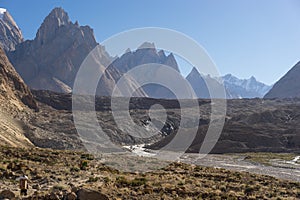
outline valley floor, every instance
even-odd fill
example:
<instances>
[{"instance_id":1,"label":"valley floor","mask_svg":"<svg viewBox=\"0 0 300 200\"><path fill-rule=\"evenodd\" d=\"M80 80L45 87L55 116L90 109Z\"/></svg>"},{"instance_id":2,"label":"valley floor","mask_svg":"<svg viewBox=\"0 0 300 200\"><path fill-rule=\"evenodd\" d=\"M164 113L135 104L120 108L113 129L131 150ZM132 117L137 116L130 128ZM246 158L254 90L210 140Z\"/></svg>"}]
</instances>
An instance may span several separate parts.
<instances>
[{"instance_id":1,"label":"valley floor","mask_svg":"<svg viewBox=\"0 0 300 200\"><path fill-rule=\"evenodd\" d=\"M180 162L202 166L218 168L222 168L231 170L243 172L248 172L258 174L267 175L282 179L293 181L300 182L300 158L299 154L285 153L275 153L260 152L256 153L243 153L221 154L210 154L206 156L194 153L187 153L180 157ZM123 146L130 150L134 154L140 156L149 157L154 156L156 151L144 148L145 144L140 145L126 146Z\"/></svg>"},{"instance_id":2,"label":"valley floor","mask_svg":"<svg viewBox=\"0 0 300 200\"><path fill-rule=\"evenodd\" d=\"M33 148L34 149L23 149L4 147L0 147L0 197L3 190L9 190L18 198L19 194L17 178L25 171L31 181L29 189L29 196L38 199L62 199L69 195L79 195L77 199L90 199L86 195L88 195L87 189L93 190L95 195L101 195L105 199L213 199L300 199L300 182L292 181L278 179L270 176L253 174L248 172L239 172L215 167L206 167L181 163L172 163L161 169L150 172L144 173L133 172L129 173L122 172L103 165L103 160L105 157L98 159L91 155L81 152ZM226 162L230 160L230 155L225 155L229 159L221 161L215 156L209 157L212 163L223 163L220 167L226 166ZM253 162L259 158L253 155L247 155L247 162ZM192 160L192 156L188 155L185 161ZM140 157L140 162L149 158ZM206 163L199 163L200 165L210 165ZM237 158L233 156L233 160Z\"/></svg>"},{"instance_id":3,"label":"valley floor","mask_svg":"<svg viewBox=\"0 0 300 200\"><path fill-rule=\"evenodd\" d=\"M282 179L293 181L300 182L300 163L297 158L299 157L292 154L287 154L265 153L245 153L241 154L225 154L227 155L215 154L207 155L205 158L197 160L198 154L187 154L181 157L181 162L210 167L221 168L232 170L248 172L258 174L267 175Z\"/></svg>"}]
</instances>

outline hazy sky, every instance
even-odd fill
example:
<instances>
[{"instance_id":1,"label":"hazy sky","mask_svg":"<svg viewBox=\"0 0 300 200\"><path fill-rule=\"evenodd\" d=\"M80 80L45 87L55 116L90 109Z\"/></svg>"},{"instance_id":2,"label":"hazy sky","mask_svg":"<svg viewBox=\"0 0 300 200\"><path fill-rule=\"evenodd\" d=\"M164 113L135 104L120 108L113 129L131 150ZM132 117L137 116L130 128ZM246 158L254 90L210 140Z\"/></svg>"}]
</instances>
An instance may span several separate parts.
<instances>
[{"instance_id":1,"label":"hazy sky","mask_svg":"<svg viewBox=\"0 0 300 200\"><path fill-rule=\"evenodd\" d=\"M81 25L90 25L94 30L98 43L113 35L128 29L153 26L173 29L184 33L193 38L205 48L217 65L221 74L231 73L241 78L248 78L253 75L259 80L269 84L274 83L292 67L300 58L300 1L296 0L242 0L209 0L205 1L197 0L190 0L186 1L180 0L126 0L89 0L85 1L73 0L0 0L0 6L8 9L23 32L25 39L32 39L43 20L53 8L59 6L64 8L69 14L72 21L78 20Z\"/></svg>"}]
</instances>

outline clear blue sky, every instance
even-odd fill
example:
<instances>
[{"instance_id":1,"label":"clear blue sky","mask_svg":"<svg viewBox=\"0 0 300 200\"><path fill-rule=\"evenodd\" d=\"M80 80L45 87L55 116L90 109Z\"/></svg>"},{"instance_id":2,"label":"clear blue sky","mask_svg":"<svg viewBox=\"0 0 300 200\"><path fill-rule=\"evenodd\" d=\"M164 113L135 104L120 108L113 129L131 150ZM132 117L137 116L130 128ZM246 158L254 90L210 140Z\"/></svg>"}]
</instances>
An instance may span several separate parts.
<instances>
[{"instance_id":1,"label":"clear blue sky","mask_svg":"<svg viewBox=\"0 0 300 200\"><path fill-rule=\"evenodd\" d=\"M23 32L25 39L32 39L43 20L53 8L59 6L64 8L69 14L72 21L78 20L81 25L90 25L94 30L98 43L117 33L128 29L149 26L169 28L185 33L196 40L206 49L217 65L221 74L231 73L241 78L248 78L253 75L259 80L269 84L274 83L294 65L300 58L300 1L296 0L228 0L224 1L216 0L190 0L186 1L180 0L132 0L128 1L120 0L89 0L85 1L73 0L0 0L0 6L8 9Z\"/></svg>"}]
</instances>

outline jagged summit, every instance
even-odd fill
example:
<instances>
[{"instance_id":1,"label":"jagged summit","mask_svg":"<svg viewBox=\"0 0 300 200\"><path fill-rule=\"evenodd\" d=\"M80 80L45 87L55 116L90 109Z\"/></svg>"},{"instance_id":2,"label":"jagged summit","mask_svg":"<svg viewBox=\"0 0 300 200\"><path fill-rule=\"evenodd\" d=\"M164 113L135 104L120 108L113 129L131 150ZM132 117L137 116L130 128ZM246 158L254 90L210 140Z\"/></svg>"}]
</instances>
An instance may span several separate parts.
<instances>
[{"instance_id":1,"label":"jagged summit","mask_svg":"<svg viewBox=\"0 0 300 200\"><path fill-rule=\"evenodd\" d=\"M161 49L158 53L158 54L161 59L165 59L166 57L166 55L164 51L162 50Z\"/></svg>"},{"instance_id":2,"label":"jagged summit","mask_svg":"<svg viewBox=\"0 0 300 200\"><path fill-rule=\"evenodd\" d=\"M54 8L44 20L37 32L36 36L33 40L29 40L17 46L15 51L9 53L9 57L18 72L24 80L32 89L43 90L49 90L59 92L68 93L73 86L74 80L78 70L81 64L86 57L98 44L94 36L93 30L88 26L81 26L77 23L73 23L66 12L61 8ZM102 62L109 62L110 58L103 47L101 54Z\"/></svg>"},{"instance_id":3,"label":"jagged summit","mask_svg":"<svg viewBox=\"0 0 300 200\"><path fill-rule=\"evenodd\" d=\"M70 20L70 19L67 12L65 12L65 10L60 7L58 8L54 8L46 18L45 18L43 23L41 27L43 27L43 25L49 25L49 23L53 23L57 27L64 25L67 25L73 23ZM55 28L54 26L53 28Z\"/></svg>"},{"instance_id":4,"label":"jagged summit","mask_svg":"<svg viewBox=\"0 0 300 200\"><path fill-rule=\"evenodd\" d=\"M63 21L68 22L66 23L70 22L68 14L62 7L57 7L53 9L52 10L46 18L45 20L47 20L50 16L50 18L52 17L61 19Z\"/></svg>"},{"instance_id":5,"label":"jagged summit","mask_svg":"<svg viewBox=\"0 0 300 200\"><path fill-rule=\"evenodd\" d=\"M56 33L61 26L68 26L72 25L72 23L69 18L68 14L61 8L54 8L51 12L44 20L41 26L37 32L36 36L36 40L38 41L42 44L47 42L53 39L56 35Z\"/></svg>"},{"instance_id":6,"label":"jagged summit","mask_svg":"<svg viewBox=\"0 0 300 200\"><path fill-rule=\"evenodd\" d=\"M193 67L190 73L191 74L199 74L200 76L200 73L197 69L196 67Z\"/></svg>"},{"instance_id":7,"label":"jagged summit","mask_svg":"<svg viewBox=\"0 0 300 200\"><path fill-rule=\"evenodd\" d=\"M149 49L155 49L155 44L150 42L144 42L143 44L138 47L138 49L144 49L149 48L147 49L151 48Z\"/></svg>"},{"instance_id":8,"label":"jagged summit","mask_svg":"<svg viewBox=\"0 0 300 200\"><path fill-rule=\"evenodd\" d=\"M3 8L0 8L0 46L6 51L10 51L15 50L15 46L20 43L23 42L23 37L21 31L17 25L13 18L7 10Z\"/></svg>"},{"instance_id":9,"label":"jagged summit","mask_svg":"<svg viewBox=\"0 0 300 200\"><path fill-rule=\"evenodd\" d=\"M226 75L222 77L224 84L226 88L230 94L231 98L257 98L255 97L262 98L271 88L271 86L270 86L258 81L257 80L254 76L252 76L248 79L240 79L231 74L226 74Z\"/></svg>"},{"instance_id":10,"label":"jagged summit","mask_svg":"<svg viewBox=\"0 0 300 200\"><path fill-rule=\"evenodd\" d=\"M40 28L43 28L43 26L51 24L54 25L54 29L63 25L65 25L72 24L72 23L69 17L67 12L62 8L61 7L57 7L52 10L44 20Z\"/></svg>"},{"instance_id":11,"label":"jagged summit","mask_svg":"<svg viewBox=\"0 0 300 200\"><path fill-rule=\"evenodd\" d=\"M223 87L221 83L216 80L218 79L213 78L209 75L204 75L199 72L196 67L193 67L193 68L186 78L186 79L191 85L195 93L198 98L224 98L222 94L223 94L223 90L222 92ZM220 91L219 96L216 96L212 97L210 93L210 91L208 87L210 87L211 90Z\"/></svg>"}]
</instances>

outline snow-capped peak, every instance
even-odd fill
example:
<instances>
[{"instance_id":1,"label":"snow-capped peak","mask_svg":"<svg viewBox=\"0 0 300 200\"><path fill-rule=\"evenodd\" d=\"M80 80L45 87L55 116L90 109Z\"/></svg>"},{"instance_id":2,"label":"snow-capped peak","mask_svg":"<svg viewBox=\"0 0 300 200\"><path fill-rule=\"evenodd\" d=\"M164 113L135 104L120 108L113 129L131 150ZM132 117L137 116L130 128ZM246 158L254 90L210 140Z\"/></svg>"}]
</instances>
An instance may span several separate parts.
<instances>
[{"instance_id":1,"label":"snow-capped peak","mask_svg":"<svg viewBox=\"0 0 300 200\"><path fill-rule=\"evenodd\" d=\"M242 96L243 98L247 98L262 97L270 90L272 86L270 86L256 80L256 78L252 76L248 79L240 79L236 77L231 74L226 74L228 75L223 76L223 79L225 87L226 87L228 91L229 89L231 94L235 94L232 96Z\"/></svg>"},{"instance_id":2,"label":"snow-capped peak","mask_svg":"<svg viewBox=\"0 0 300 200\"><path fill-rule=\"evenodd\" d=\"M2 19L5 12L6 12L8 11L4 8L0 8L0 19Z\"/></svg>"}]
</instances>

